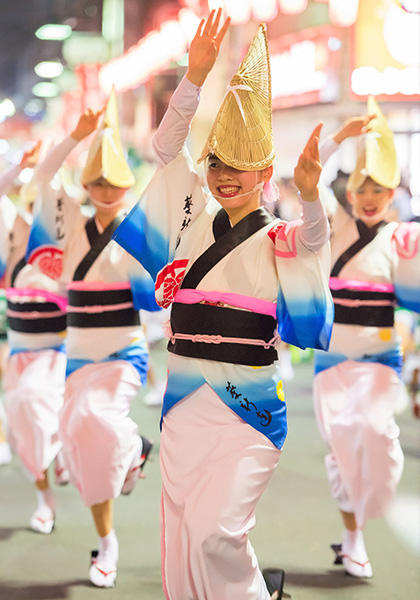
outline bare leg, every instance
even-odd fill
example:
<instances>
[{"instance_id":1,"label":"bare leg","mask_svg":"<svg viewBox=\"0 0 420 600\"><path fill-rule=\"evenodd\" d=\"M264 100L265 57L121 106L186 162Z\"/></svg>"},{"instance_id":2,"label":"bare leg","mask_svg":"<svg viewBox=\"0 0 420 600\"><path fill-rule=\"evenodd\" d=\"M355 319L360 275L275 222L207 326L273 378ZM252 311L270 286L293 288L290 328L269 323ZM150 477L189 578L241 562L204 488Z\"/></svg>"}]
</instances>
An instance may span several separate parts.
<instances>
[{"instance_id":1,"label":"bare leg","mask_svg":"<svg viewBox=\"0 0 420 600\"><path fill-rule=\"evenodd\" d=\"M35 483L36 488L40 491L44 491L50 488L49 487L48 471L46 469L44 472L44 478L42 479L36 480Z\"/></svg>"},{"instance_id":2,"label":"bare leg","mask_svg":"<svg viewBox=\"0 0 420 600\"><path fill-rule=\"evenodd\" d=\"M355 517L354 513L350 513L342 511L340 511L342 516L343 522L346 529L350 531L355 531L357 530L357 526Z\"/></svg>"},{"instance_id":3,"label":"bare leg","mask_svg":"<svg viewBox=\"0 0 420 600\"><path fill-rule=\"evenodd\" d=\"M104 537L110 533L113 529L113 500L111 499L99 504L95 504L90 507L93 518L97 532L100 537Z\"/></svg>"},{"instance_id":4,"label":"bare leg","mask_svg":"<svg viewBox=\"0 0 420 600\"><path fill-rule=\"evenodd\" d=\"M113 500L111 499L101 503L90 506L91 511L97 532L99 536L97 556L92 555L92 560L89 572L90 581L97 587L113 587L115 584L117 570L118 554L118 543L113 526Z\"/></svg>"}]
</instances>

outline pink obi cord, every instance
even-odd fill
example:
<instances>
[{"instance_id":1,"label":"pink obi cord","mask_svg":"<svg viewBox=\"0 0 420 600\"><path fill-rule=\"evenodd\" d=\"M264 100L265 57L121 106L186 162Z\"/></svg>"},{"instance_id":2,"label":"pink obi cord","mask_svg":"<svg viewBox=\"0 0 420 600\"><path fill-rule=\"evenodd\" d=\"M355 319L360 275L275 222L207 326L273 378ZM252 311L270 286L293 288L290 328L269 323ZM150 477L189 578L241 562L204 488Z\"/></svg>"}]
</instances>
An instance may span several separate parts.
<instances>
[{"instance_id":1,"label":"pink obi cord","mask_svg":"<svg viewBox=\"0 0 420 600\"><path fill-rule=\"evenodd\" d=\"M334 298L334 304L344 306L350 307L371 306L395 306L396 302L388 300L358 300L344 299Z\"/></svg>"},{"instance_id":2,"label":"pink obi cord","mask_svg":"<svg viewBox=\"0 0 420 600\"><path fill-rule=\"evenodd\" d=\"M32 311L30 312L20 312L7 309L6 312L7 317L23 319L27 320L40 319L48 319L63 316L63 311L47 312Z\"/></svg>"},{"instance_id":3,"label":"pink obi cord","mask_svg":"<svg viewBox=\"0 0 420 600\"><path fill-rule=\"evenodd\" d=\"M108 283L97 281L76 281L68 284L67 287L68 290L82 291L99 291L118 290L131 289L131 283L126 281L120 282Z\"/></svg>"},{"instance_id":4,"label":"pink obi cord","mask_svg":"<svg viewBox=\"0 0 420 600\"><path fill-rule=\"evenodd\" d=\"M102 313L108 311L125 310L133 307L133 302L128 302L112 305L104 305L82 306L81 307L69 305L67 309L67 313L76 313L91 314Z\"/></svg>"},{"instance_id":5,"label":"pink obi cord","mask_svg":"<svg viewBox=\"0 0 420 600\"><path fill-rule=\"evenodd\" d=\"M352 289L366 291L392 293L394 292L394 286L391 284L378 283L368 282L356 280L350 280L331 277L329 280L329 286L331 290Z\"/></svg>"},{"instance_id":6,"label":"pink obi cord","mask_svg":"<svg viewBox=\"0 0 420 600\"><path fill-rule=\"evenodd\" d=\"M6 296L9 300L13 297L28 297L32 301L36 300L36 298L41 298L47 302L51 302L57 304L61 311L65 312L67 304L67 299L63 297L48 291L32 288L6 288ZM22 315L20 312L20 318Z\"/></svg>"},{"instance_id":7,"label":"pink obi cord","mask_svg":"<svg viewBox=\"0 0 420 600\"><path fill-rule=\"evenodd\" d=\"M189 304L193 304L201 302L206 302L217 305L218 303L222 303L232 307L244 309L276 318L276 304L271 302L256 298L228 292L210 291L204 291L193 289L180 289L175 293L174 302Z\"/></svg>"},{"instance_id":8,"label":"pink obi cord","mask_svg":"<svg viewBox=\"0 0 420 600\"><path fill-rule=\"evenodd\" d=\"M241 338L236 338L224 337L220 335L196 334L187 334L173 333L169 321L165 325L165 335L173 344L177 339L181 340L185 340L193 342L197 342L218 344L223 343L235 343L248 345L261 346L268 350L271 347L275 347L280 341L280 335L276 332L273 338L268 343L264 340Z\"/></svg>"}]
</instances>

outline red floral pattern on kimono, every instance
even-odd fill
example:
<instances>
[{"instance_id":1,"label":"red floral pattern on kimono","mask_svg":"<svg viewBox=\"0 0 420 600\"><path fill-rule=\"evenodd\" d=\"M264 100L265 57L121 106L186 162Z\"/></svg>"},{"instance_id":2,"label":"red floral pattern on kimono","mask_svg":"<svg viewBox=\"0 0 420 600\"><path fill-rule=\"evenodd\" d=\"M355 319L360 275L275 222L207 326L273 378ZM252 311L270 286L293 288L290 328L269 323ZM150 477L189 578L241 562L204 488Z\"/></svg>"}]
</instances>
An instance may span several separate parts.
<instances>
[{"instance_id":1,"label":"red floral pattern on kimono","mask_svg":"<svg viewBox=\"0 0 420 600\"><path fill-rule=\"evenodd\" d=\"M155 289L157 298L162 285L163 287L161 291L162 300L157 299L157 303L163 308L167 308L172 303L185 274L186 268L188 262L187 258L182 260L175 260L171 263L165 266L159 273L156 280Z\"/></svg>"}]
</instances>

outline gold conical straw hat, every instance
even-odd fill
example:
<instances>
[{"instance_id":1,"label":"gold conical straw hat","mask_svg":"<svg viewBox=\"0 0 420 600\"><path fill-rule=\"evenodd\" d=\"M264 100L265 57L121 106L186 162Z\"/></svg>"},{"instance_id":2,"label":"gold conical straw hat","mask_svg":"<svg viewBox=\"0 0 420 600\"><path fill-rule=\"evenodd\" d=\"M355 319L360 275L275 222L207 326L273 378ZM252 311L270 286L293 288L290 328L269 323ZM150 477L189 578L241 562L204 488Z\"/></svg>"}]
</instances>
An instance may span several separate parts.
<instances>
[{"instance_id":1,"label":"gold conical straw hat","mask_svg":"<svg viewBox=\"0 0 420 600\"><path fill-rule=\"evenodd\" d=\"M237 72L232 79L217 115L208 139L198 162L202 161L208 154L214 154L226 164L238 169L248 171L261 170L271 165L274 158L274 144L272 126L271 74L266 31L266 25L262 23L259 27L246 55Z\"/></svg>"},{"instance_id":2,"label":"gold conical straw hat","mask_svg":"<svg viewBox=\"0 0 420 600\"><path fill-rule=\"evenodd\" d=\"M356 168L350 176L347 185L347 191L355 191L361 187L368 176L377 183L389 189L394 189L399 185L401 177L398 163L393 134L376 100L371 96L368 97L368 115L376 114L376 117L370 123L370 130L365 136L364 143L358 154Z\"/></svg>"},{"instance_id":3,"label":"gold conical straw hat","mask_svg":"<svg viewBox=\"0 0 420 600\"><path fill-rule=\"evenodd\" d=\"M103 120L91 144L85 166L81 176L81 184L86 185L102 177L111 184L117 187L128 188L135 184L135 179L126 161L121 143L119 131L119 122L115 89L113 88L108 102Z\"/></svg>"}]
</instances>

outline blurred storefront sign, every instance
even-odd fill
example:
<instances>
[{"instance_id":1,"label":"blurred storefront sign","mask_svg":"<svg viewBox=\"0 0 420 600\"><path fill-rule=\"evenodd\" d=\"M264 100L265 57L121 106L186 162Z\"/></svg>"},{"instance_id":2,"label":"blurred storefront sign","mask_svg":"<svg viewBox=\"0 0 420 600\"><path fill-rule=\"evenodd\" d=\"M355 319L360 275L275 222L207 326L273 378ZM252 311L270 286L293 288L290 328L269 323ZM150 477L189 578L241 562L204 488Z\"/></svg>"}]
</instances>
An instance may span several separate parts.
<instances>
[{"instance_id":1,"label":"blurred storefront sign","mask_svg":"<svg viewBox=\"0 0 420 600\"><path fill-rule=\"evenodd\" d=\"M399 2L395 0L362 0L360 4L358 18L353 30L351 39L350 94L352 99L362 100L372 93L379 101L420 101L420 25L419 4L417 0L417 11L409 12L406 7L407 3Z\"/></svg>"},{"instance_id":2,"label":"blurred storefront sign","mask_svg":"<svg viewBox=\"0 0 420 600\"><path fill-rule=\"evenodd\" d=\"M277 39L269 39L271 61L273 109L279 109L311 104L334 102L340 100L339 77L340 51L342 46L340 38L340 30L333 27L326 26L317 28L303 30Z\"/></svg>"},{"instance_id":3,"label":"blurred storefront sign","mask_svg":"<svg viewBox=\"0 0 420 600\"><path fill-rule=\"evenodd\" d=\"M118 93L135 88L149 80L151 76L167 68L171 61L176 61L184 55L199 23L199 19L196 14L187 9L181 9L178 14L178 18L162 23L160 29L151 31L134 46L128 49L125 53L102 66L99 75L99 81L102 88L108 94L114 84Z\"/></svg>"},{"instance_id":4,"label":"blurred storefront sign","mask_svg":"<svg viewBox=\"0 0 420 600\"><path fill-rule=\"evenodd\" d=\"M88 108L99 109L105 103L107 96L99 85L99 73L101 66L100 64L81 64L75 68L75 72L77 79L77 84L72 90L65 93L61 96L62 106L61 126L65 132L69 132L75 125L81 114Z\"/></svg>"}]
</instances>

